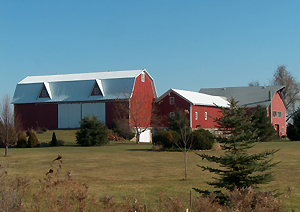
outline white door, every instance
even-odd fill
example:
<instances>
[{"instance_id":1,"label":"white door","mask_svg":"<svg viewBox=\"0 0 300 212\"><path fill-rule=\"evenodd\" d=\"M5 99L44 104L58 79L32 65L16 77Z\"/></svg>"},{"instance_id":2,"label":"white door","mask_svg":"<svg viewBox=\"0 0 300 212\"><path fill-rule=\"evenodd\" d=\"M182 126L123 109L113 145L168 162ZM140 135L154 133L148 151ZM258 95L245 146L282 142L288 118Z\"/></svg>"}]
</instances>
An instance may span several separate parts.
<instances>
[{"instance_id":1,"label":"white door","mask_svg":"<svg viewBox=\"0 0 300 212\"><path fill-rule=\"evenodd\" d=\"M67 104L59 104L58 107L58 128L79 128L80 126L79 121L80 123L81 117L81 104L75 103L69 103Z\"/></svg>"},{"instance_id":2,"label":"white door","mask_svg":"<svg viewBox=\"0 0 300 212\"><path fill-rule=\"evenodd\" d=\"M101 122L105 123L105 103L85 103L83 104L82 105L82 118L84 118L86 116L90 116L90 117L94 115L95 116L96 116L98 121L103 121Z\"/></svg>"}]
</instances>

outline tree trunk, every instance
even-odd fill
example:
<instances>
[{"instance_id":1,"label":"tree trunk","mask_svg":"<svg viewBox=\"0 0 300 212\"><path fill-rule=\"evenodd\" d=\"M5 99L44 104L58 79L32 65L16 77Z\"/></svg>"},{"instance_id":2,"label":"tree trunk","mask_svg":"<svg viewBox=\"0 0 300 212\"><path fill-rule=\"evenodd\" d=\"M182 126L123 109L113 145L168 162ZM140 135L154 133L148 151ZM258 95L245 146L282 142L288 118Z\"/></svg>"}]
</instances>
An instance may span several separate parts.
<instances>
[{"instance_id":1,"label":"tree trunk","mask_svg":"<svg viewBox=\"0 0 300 212\"><path fill-rule=\"evenodd\" d=\"M7 156L8 152L8 145L6 143L5 148L5 156Z\"/></svg>"},{"instance_id":2,"label":"tree trunk","mask_svg":"<svg viewBox=\"0 0 300 212\"><path fill-rule=\"evenodd\" d=\"M186 145L184 148L184 156L185 170L185 180L187 180L187 156Z\"/></svg>"},{"instance_id":3,"label":"tree trunk","mask_svg":"<svg viewBox=\"0 0 300 212\"><path fill-rule=\"evenodd\" d=\"M136 143L139 144L140 140L140 133L137 129L136 138Z\"/></svg>"}]
</instances>

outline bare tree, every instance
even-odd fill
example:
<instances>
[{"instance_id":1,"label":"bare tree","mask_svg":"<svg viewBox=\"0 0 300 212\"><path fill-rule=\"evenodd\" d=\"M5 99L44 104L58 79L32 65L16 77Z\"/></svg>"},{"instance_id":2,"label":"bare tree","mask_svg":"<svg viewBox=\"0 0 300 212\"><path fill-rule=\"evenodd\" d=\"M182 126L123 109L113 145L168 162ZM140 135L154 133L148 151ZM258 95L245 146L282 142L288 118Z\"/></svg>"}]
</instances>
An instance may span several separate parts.
<instances>
[{"instance_id":1,"label":"bare tree","mask_svg":"<svg viewBox=\"0 0 300 212\"><path fill-rule=\"evenodd\" d=\"M176 139L173 141L177 147L181 150L184 155L185 173L185 181L187 178L187 154L189 151L193 146L193 141L189 119L188 120L187 116L190 112L187 110L181 110L177 109L174 114L169 116L168 121L169 125L169 129L175 131L179 133L181 138L180 140L176 140Z\"/></svg>"},{"instance_id":2,"label":"bare tree","mask_svg":"<svg viewBox=\"0 0 300 212\"><path fill-rule=\"evenodd\" d=\"M150 93L146 95L137 97L136 98L132 98L128 101L117 100L117 102L115 105L115 114L117 121L126 124L131 128L133 128L136 135L136 143L140 143L140 135L144 132L150 128L159 124L160 120L162 120L158 112L158 108L155 103Z\"/></svg>"},{"instance_id":3,"label":"bare tree","mask_svg":"<svg viewBox=\"0 0 300 212\"><path fill-rule=\"evenodd\" d=\"M253 81L248 84L250 88L251 87L256 87L260 86L260 84L258 80L254 81Z\"/></svg>"},{"instance_id":4,"label":"bare tree","mask_svg":"<svg viewBox=\"0 0 300 212\"><path fill-rule=\"evenodd\" d=\"M0 139L2 143L5 147L5 156L7 156L8 152L8 147L15 144L17 140L17 133L15 125L14 114L12 109L10 97L7 95L5 95L2 99L1 103L0 112L1 123L0 132Z\"/></svg>"},{"instance_id":5,"label":"bare tree","mask_svg":"<svg viewBox=\"0 0 300 212\"><path fill-rule=\"evenodd\" d=\"M273 85L282 85L286 86L282 93L287 105L287 121L291 118L292 118L295 112L297 111L298 105L300 98L298 94L299 94L300 90L300 83L294 78L290 72L286 70L286 66L282 65L280 67L279 65L273 76L273 78L271 82Z\"/></svg>"}]
</instances>

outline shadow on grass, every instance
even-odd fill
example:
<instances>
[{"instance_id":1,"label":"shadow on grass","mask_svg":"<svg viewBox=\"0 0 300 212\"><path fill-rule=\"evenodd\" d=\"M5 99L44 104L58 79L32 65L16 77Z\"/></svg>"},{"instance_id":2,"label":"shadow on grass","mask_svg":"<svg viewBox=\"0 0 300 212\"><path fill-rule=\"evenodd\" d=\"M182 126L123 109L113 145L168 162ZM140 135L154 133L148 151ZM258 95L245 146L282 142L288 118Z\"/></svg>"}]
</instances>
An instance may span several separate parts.
<instances>
[{"instance_id":1,"label":"shadow on grass","mask_svg":"<svg viewBox=\"0 0 300 212\"><path fill-rule=\"evenodd\" d=\"M127 149L127 151L140 151L149 152L154 150L151 149Z\"/></svg>"}]
</instances>

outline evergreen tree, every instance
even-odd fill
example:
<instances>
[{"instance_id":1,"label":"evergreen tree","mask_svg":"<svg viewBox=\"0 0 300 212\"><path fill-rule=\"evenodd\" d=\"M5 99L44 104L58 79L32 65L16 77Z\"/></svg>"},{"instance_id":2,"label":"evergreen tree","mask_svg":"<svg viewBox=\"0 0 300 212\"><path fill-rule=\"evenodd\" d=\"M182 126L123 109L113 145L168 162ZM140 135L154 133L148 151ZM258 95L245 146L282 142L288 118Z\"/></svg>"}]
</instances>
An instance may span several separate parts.
<instances>
[{"instance_id":1,"label":"evergreen tree","mask_svg":"<svg viewBox=\"0 0 300 212\"><path fill-rule=\"evenodd\" d=\"M76 132L76 136L77 144L78 144L82 146L99 146L104 145L108 143L108 130L106 126L103 122L97 120L96 116L92 116L91 118L87 116L83 118L80 122L80 127L79 131Z\"/></svg>"},{"instance_id":2,"label":"evergreen tree","mask_svg":"<svg viewBox=\"0 0 300 212\"><path fill-rule=\"evenodd\" d=\"M259 141L270 141L275 138L276 138L276 131L274 127L270 121L270 117L267 116L267 112L266 108L260 105L258 105L255 109L253 114L251 120L253 123L253 125L254 129L258 129L257 135Z\"/></svg>"},{"instance_id":3,"label":"evergreen tree","mask_svg":"<svg viewBox=\"0 0 300 212\"><path fill-rule=\"evenodd\" d=\"M239 189L247 187L257 188L259 184L265 184L273 180L271 172L265 172L278 163L270 163L271 159L268 159L268 156L272 155L279 150L265 151L260 153L249 155L246 151L253 147L257 137L257 129L255 129L251 120L251 116L247 116L245 108L238 107L238 102L233 99L230 99L230 109L222 108L222 115L215 119L215 121L222 132L224 136L219 140L225 152L225 154L219 157L205 154L197 154L203 159L219 164L221 168L215 168L207 166L197 165L204 170L217 174L219 177L212 182L208 182L208 184L218 189L224 188L232 192L235 188ZM194 188L194 190L206 195L210 193L208 190L202 190ZM214 191L220 199L225 195L219 190Z\"/></svg>"},{"instance_id":4,"label":"evergreen tree","mask_svg":"<svg viewBox=\"0 0 300 212\"><path fill-rule=\"evenodd\" d=\"M298 110L294 115L293 120L293 124L289 124L287 128L287 135L290 140L295 141L300 140L300 110Z\"/></svg>"},{"instance_id":5,"label":"evergreen tree","mask_svg":"<svg viewBox=\"0 0 300 212\"><path fill-rule=\"evenodd\" d=\"M54 131L52 135L51 146L57 146L57 140L55 132Z\"/></svg>"}]
</instances>

